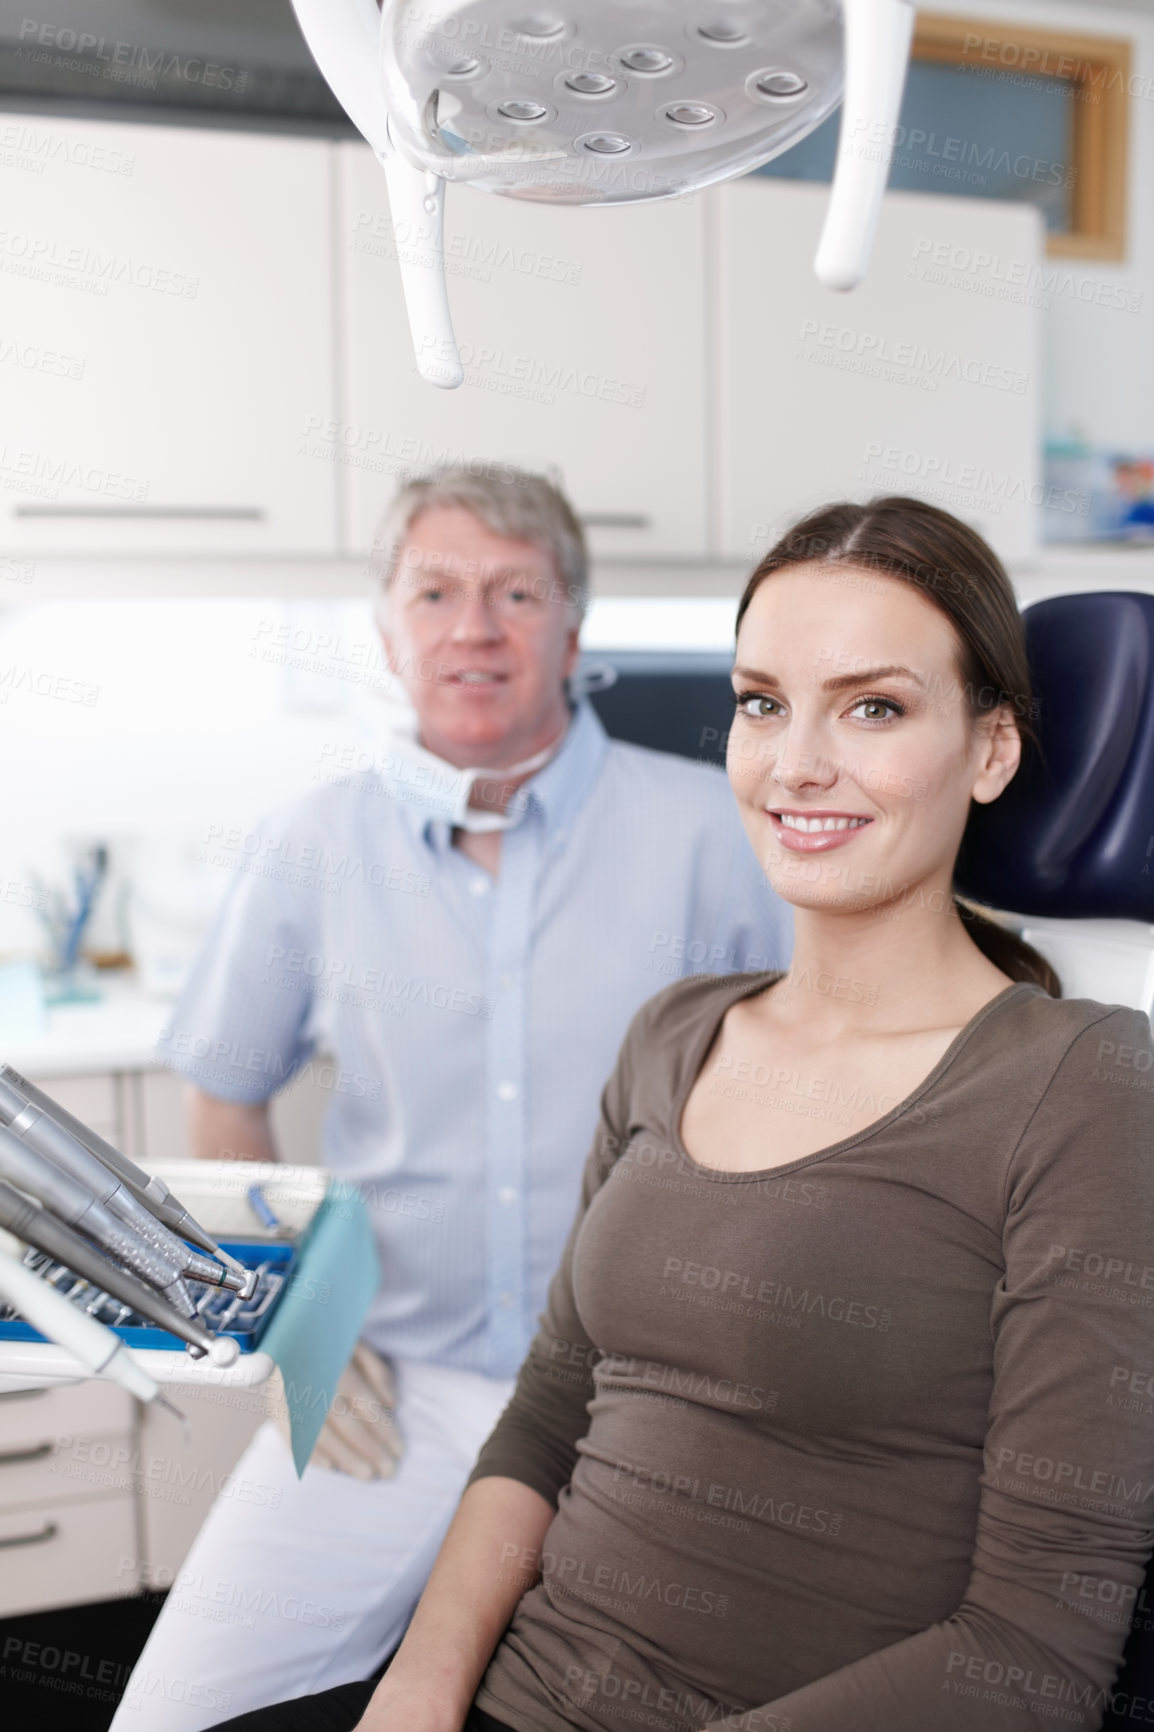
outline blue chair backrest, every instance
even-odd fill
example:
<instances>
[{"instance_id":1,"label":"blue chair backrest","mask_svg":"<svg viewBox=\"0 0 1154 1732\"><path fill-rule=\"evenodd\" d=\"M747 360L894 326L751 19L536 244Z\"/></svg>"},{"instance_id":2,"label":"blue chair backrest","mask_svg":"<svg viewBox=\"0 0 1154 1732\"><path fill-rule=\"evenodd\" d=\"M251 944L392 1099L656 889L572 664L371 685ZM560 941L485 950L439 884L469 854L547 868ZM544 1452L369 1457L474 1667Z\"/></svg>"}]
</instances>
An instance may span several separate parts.
<instances>
[{"instance_id":1,"label":"blue chair backrest","mask_svg":"<svg viewBox=\"0 0 1154 1732\"><path fill-rule=\"evenodd\" d=\"M1154 595L1115 591L1057 596L1029 607L1023 615L1043 758L1029 757L999 800L973 808L957 863L956 884L962 893L994 907L1026 915L1079 919L1104 918L1154 922Z\"/></svg>"}]
</instances>

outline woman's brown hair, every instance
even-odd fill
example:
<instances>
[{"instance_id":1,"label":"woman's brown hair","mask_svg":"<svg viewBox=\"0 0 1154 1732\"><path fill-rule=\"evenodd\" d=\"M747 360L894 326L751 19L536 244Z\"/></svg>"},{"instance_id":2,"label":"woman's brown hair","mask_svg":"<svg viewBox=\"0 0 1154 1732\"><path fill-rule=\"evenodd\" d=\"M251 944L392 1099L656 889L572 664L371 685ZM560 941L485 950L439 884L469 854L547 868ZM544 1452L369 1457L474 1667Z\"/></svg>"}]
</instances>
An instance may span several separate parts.
<instances>
[{"instance_id":1,"label":"woman's brown hair","mask_svg":"<svg viewBox=\"0 0 1154 1732\"><path fill-rule=\"evenodd\" d=\"M737 631L759 585L779 569L802 564L842 565L899 579L916 587L953 625L958 642L959 679L973 720L1004 705L1012 708L1024 752L1040 751L1023 628L1010 580L996 555L976 532L942 509L913 497L883 496L864 504L840 503L818 509L793 526L761 560L746 584L737 612ZM1061 997L1061 983L1048 961L1016 935L955 894L955 906L977 948L1012 980L1037 984L1054 998Z\"/></svg>"}]
</instances>

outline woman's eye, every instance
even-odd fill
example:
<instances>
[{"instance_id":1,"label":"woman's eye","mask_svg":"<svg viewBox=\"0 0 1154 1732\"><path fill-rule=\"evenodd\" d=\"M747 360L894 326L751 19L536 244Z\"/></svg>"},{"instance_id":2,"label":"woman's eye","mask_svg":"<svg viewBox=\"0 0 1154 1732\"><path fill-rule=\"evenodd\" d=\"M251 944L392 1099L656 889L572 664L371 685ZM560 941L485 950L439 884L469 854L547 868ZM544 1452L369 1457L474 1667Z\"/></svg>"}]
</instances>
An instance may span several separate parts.
<instances>
[{"instance_id":1,"label":"woman's eye","mask_svg":"<svg viewBox=\"0 0 1154 1732\"><path fill-rule=\"evenodd\" d=\"M857 701L849 713L854 714L862 710L872 712L862 717L863 720L884 722L889 719L889 715L904 715L905 711L903 706L892 699L881 697L868 697Z\"/></svg>"},{"instance_id":2,"label":"woman's eye","mask_svg":"<svg viewBox=\"0 0 1154 1732\"><path fill-rule=\"evenodd\" d=\"M735 705L740 712L752 718L766 718L780 713L781 707L778 700L760 694L744 693L738 692L734 696Z\"/></svg>"}]
</instances>

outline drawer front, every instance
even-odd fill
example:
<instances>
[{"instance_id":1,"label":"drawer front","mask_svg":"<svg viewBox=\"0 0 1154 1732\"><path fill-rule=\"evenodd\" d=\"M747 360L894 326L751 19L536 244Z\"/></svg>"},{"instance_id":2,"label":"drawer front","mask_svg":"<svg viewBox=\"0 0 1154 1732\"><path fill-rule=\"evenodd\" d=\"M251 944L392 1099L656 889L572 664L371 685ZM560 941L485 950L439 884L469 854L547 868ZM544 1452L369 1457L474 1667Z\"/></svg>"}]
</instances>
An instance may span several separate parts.
<instances>
[{"instance_id":1,"label":"drawer front","mask_svg":"<svg viewBox=\"0 0 1154 1732\"><path fill-rule=\"evenodd\" d=\"M130 1431L135 1421L135 1404L132 1396L119 1385L108 1380L95 1378L83 1382L50 1388L0 1392L0 1458L10 1452L28 1450L64 1437L93 1437Z\"/></svg>"},{"instance_id":2,"label":"drawer front","mask_svg":"<svg viewBox=\"0 0 1154 1732\"><path fill-rule=\"evenodd\" d=\"M0 1514L10 1514L13 1508L29 1504L47 1506L79 1497L86 1498L113 1493L135 1494L140 1455L135 1432L127 1431L106 1436L80 1435L62 1437L17 1450L0 1451Z\"/></svg>"},{"instance_id":3,"label":"drawer front","mask_svg":"<svg viewBox=\"0 0 1154 1732\"><path fill-rule=\"evenodd\" d=\"M61 1606L82 1604L132 1594L138 1587L135 1498L126 1494L58 1504L33 1505L0 1512L0 1616L14 1616Z\"/></svg>"}]
</instances>

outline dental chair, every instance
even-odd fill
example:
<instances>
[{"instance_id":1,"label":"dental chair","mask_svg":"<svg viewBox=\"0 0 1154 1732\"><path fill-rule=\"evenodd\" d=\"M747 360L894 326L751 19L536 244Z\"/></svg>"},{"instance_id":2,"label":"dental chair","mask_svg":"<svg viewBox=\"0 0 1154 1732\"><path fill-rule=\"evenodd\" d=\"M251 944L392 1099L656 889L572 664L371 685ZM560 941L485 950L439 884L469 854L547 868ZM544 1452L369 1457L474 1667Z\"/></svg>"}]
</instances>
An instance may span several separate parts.
<instances>
[{"instance_id":1,"label":"dental chair","mask_svg":"<svg viewBox=\"0 0 1154 1732\"><path fill-rule=\"evenodd\" d=\"M1115 591L1061 596L1033 605L1024 615L1043 761L1027 763L998 802L975 809L964 837L956 874L957 888L974 899L1016 912L1012 924L1057 970L1065 997L1089 997L1135 1007L1150 1015L1154 1004L1154 644L1154 595ZM1130 1633L1101 1732L1121 1732L1135 1723L1137 1704L1154 1700L1154 1558L1136 1602L1127 1603L1117 1584L1090 1578L1084 1611L1130 1619ZM1154 1088L1154 1074L1130 1074L1134 1084Z\"/></svg>"},{"instance_id":2,"label":"dental chair","mask_svg":"<svg viewBox=\"0 0 1154 1732\"><path fill-rule=\"evenodd\" d=\"M1066 997L1090 997L1152 1012L1154 996L1154 596L1135 592L1107 591L1055 597L1031 606L1024 615L1042 755L1026 762L1000 800L973 810L959 856L955 880L959 893L997 909L1013 911L1012 923L1056 968Z\"/></svg>"},{"instance_id":3,"label":"dental chair","mask_svg":"<svg viewBox=\"0 0 1154 1732\"><path fill-rule=\"evenodd\" d=\"M999 800L973 809L958 860L954 887L1020 932L1056 968L1065 997L1089 997L1150 1012L1154 1009L1154 596L1131 591L1067 594L1036 603L1023 613L1042 756L1031 755ZM611 736L721 764L732 713L727 655L598 655L593 659L616 669L616 681L599 689L590 679L590 699ZM1122 1732L1135 1724L1134 1704L1154 1701L1154 1557L1136 1603L1102 1582L1084 1610L1131 1619L1130 1634L1101 1732ZM1154 1088L1154 1073L1134 1081Z\"/></svg>"}]
</instances>

